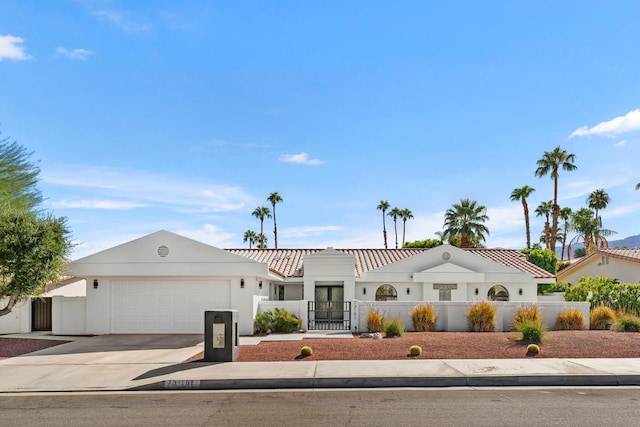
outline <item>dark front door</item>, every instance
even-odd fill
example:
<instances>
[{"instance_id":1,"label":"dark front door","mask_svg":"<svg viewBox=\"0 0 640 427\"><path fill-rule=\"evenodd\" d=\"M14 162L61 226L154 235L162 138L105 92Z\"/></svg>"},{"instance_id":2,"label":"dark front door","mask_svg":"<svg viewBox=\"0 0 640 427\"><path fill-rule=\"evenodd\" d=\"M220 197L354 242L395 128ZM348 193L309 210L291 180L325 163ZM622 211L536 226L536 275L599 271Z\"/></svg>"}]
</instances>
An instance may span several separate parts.
<instances>
[{"instance_id":1,"label":"dark front door","mask_svg":"<svg viewBox=\"0 0 640 427\"><path fill-rule=\"evenodd\" d=\"M344 288L341 286L317 286L315 289L315 314L316 320L343 320L343 312Z\"/></svg>"},{"instance_id":2,"label":"dark front door","mask_svg":"<svg viewBox=\"0 0 640 427\"><path fill-rule=\"evenodd\" d=\"M52 298L48 297L46 298L34 298L32 301L32 331L52 331Z\"/></svg>"}]
</instances>

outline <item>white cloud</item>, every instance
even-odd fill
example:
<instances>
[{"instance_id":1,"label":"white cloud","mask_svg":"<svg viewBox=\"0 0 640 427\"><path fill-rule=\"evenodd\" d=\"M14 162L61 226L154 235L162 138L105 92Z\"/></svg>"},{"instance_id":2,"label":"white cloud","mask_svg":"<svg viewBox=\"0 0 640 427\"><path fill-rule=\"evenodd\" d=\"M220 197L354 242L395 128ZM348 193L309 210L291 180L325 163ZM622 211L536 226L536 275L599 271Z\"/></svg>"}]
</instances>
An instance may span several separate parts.
<instances>
[{"instance_id":1,"label":"white cloud","mask_svg":"<svg viewBox=\"0 0 640 427\"><path fill-rule=\"evenodd\" d=\"M204 224L201 228L193 229L183 229L174 231L175 233L192 239L204 243L220 248L224 248L237 247L240 240L235 234L226 232L216 225L210 224Z\"/></svg>"},{"instance_id":2,"label":"white cloud","mask_svg":"<svg viewBox=\"0 0 640 427\"><path fill-rule=\"evenodd\" d=\"M341 226L305 226L301 227L285 228L279 230L279 236L283 238L298 238L312 236L317 236L327 231L341 231L345 228Z\"/></svg>"},{"instance_id":3,"label":"white cloud","mask_svg":"<svg viewBox=\"0 0 640 427\"><path fill-rule=\"evenodd\" d=\"M279 160L283 162L311 165L318 165L324 163L322 160L316 159L309 159L308 154L303 152L298 154L285 154L280 156Z\"/></svg>"},{"instance_id":4,"label":"white cloud","mask_svg":"<svg viewBox=\"0 0 640 427\"><path fill-rule=\"evenodd\" d=\"M86 61L90 56L94 54L92 51L80 48L74 49L68 49L64 47L57 47L56 50L56 54L60 56L64 56L75 60Z\"/></svg>"},{"instance_id":5,"label":"white cloud","mask_svg":"<svg viewBox=\"0 0 640 427\"><path fill-rule=\"evenodd\" d=\"M127 210L146 206L144 204L126 201L108 200L79 200L71 201L63 200L51 203L52 207L56 208L79 209L94 209L117 210Z\"/></svg>"},{"instance_id":6,"label":"white cloud","mask_svg":"<svg viewBox=\"0 0 640 427\"><path fill-rule=\"evenodd\" d=\"M628 141L626 140L622 140L614 144L614 147L621 147L627 145Z\"/></svg>"},{"instance_id":7,"label":"white cloud","mask_svg":"<svg viewBox=\"0 0 640 427\"><path fill-rule=\"evenodd\" d=\"M627 133L640 130L640 109L636 109L623 116L619 116L611 120L600 123L590 128L586 126L576 129L569 137L599 135L608 136L613 137L620 134Z\"/></svg>"},{"instance_id":8,"label":"white cloud","mask_svg":"<svg viewBox=\"0 0 640 427\"><path fill-rule=\"evenodd\" d=\"M4 36L0 35L0 62L5 58L9 59L13 61L22 61L32 59L32 57L25 52L25 48L21 45L24 41L24 39L20 37L13 36L9 34Z\"/></svg>"},{"instance_id":9,"label":"white cloud","mask_svg":"<svg viewBox=\"0 0 640 427\"><path fill-rule=\"evenodd\" d=\"M151 29L151 25L145 23L137 22L126 17L124 13L114 10L98 10L93 12L93 15L97 17L100 21L107 22L114 25L123 31L130 33L142 32L146 32Z\"/></svg>"}]
</instances>

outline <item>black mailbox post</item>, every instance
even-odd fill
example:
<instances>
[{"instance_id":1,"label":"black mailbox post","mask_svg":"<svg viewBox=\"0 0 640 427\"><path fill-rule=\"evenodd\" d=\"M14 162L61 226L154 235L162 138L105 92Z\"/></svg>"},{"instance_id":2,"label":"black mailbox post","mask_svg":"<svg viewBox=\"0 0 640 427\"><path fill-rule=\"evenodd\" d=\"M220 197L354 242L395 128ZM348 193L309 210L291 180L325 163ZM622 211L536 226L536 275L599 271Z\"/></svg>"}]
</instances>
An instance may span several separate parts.
<instances>
[{"instance_id":1,"label":"black mailbox post","mask_svg":"<svg viewBox=\"0 0 640 427\"><path fill-rule=\"evenodd\" d=\"M209 362L231 362L237 359L239 352L239 343L238 326L239 314L237 310L219 310L215 311L205 311L205 318L204 361Z\"/></svg>"}]
</instances>

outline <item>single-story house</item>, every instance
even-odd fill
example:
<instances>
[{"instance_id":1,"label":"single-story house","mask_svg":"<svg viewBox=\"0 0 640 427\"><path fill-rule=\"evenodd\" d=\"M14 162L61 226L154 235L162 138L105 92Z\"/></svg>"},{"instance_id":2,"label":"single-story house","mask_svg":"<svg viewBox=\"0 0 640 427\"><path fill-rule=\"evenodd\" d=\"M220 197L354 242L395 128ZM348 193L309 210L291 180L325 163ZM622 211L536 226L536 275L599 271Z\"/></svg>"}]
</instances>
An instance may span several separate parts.
<instances>
[{"instance_id":1,"label":"single-story house","mask_svg":"<svg viewBox=\"0 0 640 427\"><path fill-rule=\"evenodd\" d=\"M559 271L557 275L558 281L567 282L576 285L580 278L584 276L604 276L616 278L622 283L640 283L640 248L625 249L621 248L600 248L581 258L569 266Z\"/></svg>"},{"instance_id":2,"label":"single-story house","mask_svg":"<svg viewBox=\"0 0 640 427\"><path fill-rule=\"evenodd\" d=\"M302 328L322 325L322 321L350 319L351 302L397 301L402 302L435 301L465 302L487 298L499 301L536 302L538 283L555 283L555 276L528 262L525 256L516 250L502 249L462 249L448 245L426 249L221 249L166 231L161 231L69 263L69 274L86 280L86 299L84 311L84 334L134 333L199 333L203 332L204 310L233 309L239 311L239 334L253 333L253 319L261 303L276 300L298 305L308 321ZM353 324L345 322L345 328L354 330Z\"/></svg>"}]
</instances>

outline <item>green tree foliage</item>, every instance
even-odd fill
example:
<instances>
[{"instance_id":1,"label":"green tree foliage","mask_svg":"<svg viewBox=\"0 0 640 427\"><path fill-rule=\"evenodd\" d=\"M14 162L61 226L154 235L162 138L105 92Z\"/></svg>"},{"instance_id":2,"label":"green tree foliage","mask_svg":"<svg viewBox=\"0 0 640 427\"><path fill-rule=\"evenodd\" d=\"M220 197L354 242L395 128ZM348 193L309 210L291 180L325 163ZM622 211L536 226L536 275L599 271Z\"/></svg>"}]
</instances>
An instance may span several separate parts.
<instances>
[{"instance_id":1,"label":"green tree foliage","mask_svg":"<svg viewBox=\"0 0 640 427\"><path fill-rule=\"evenodd\" d=\"M426 239L424 240L418 240L411 242L406 242L403 246L403 248L433 248L441 245L442 244L440 240L438 239Z\"/></svg>"},{"instance_id":2,"label":"green tree foliage","mask_svg":"<svg viewBox=\"0 0 640 427\"><path fill-rule=\"evenodd\" d=\"M555 253L548 249L523 249L521 252L528 256L527 257L528 261L537 266L555 275L557 272L558 265L558 261L557 257Z\"/></svg>"},{"instance_id":3,"label":"green tree foliage","mask_svg":"<svg viewBox=\"0 0 640 427\"><path fill-rule=\"evenodd\" d=\"M258 235L259 239L259 247L266 248L266 237L264 234L263 225L264 227L264 218L272 218L271 212L269 208L264 206L258 206L252 213L252 215L260 220L260 234Z\"/></svg>"},{"instance_id":4,"label":"green tree foliage","mask_svg":"<svg viewBox=\"0 0 640 427\"><path fill-rule=\"evenodd\" d=\"M10 210L2 210L0 214L0 300L7 298L6 306L0 309L0 316L10 313L15 304L31 296L38 296L44 292L47 284L58 282L65 264L65 258L69 253L71 246L69 242L70 232L67 226L65 218L58 219L51 216L40 216L33 212Z\"/></svg>"},{"instance_id":5,"label":"green tree foliage","mask_svg":"<svg viewBox=\"0 0 640 427\"><path fill-rule=\"evenodd\" d=\"M619 312L636 316L640 315L640 283L636 284L623 284L614 278L602 276L586 276L580 278L577 285L571 287L566 291L564 296L566 301L586 301L590 302L592 307L605 306Z\"/></svg>"},{"instance_id":6,"label":"green tree foliage","mask_svg":"<svg viewBox=\"0 0 640 427\"><path fill-rule=\"evenodd\" d=\"M403 221L402 247L403 245L403 248L405 243L406 227L406 223L408 219L413 219L414 217L411 211L407 208L400 210L400 215Z\"/></svg>"},{"instance_id":7,"label":"green tree foliage","mask_svg":"<svg viewBox=\"0 0 640 427\"><path fill-rule=\"evenodd\" d=\"M24 147L15 142L10 142L8 138L0 139L0 209L12 209L20 211L26 211L31 210L38 206L42 201L42 196L37 186L40 171L39 168L30 161L31 153L27 151Z\"/></svg>"},{"instance_id":8,"label":"green tree foliage","mask_svg":"<svg viewBox=\"0 0 640 427\"><path fill-rule=\"evenodd\" d=\"M397 250L398 246L398 239L397 224L397 220L399 216L401 216L402 211L399 208L395 207L391 209L391 210L388 214L388 216L392 217L394 222L395 240L395 247Z\"/></svg>"},{"instance_id":9,"label":"green tree foliage","mask_svg":"<svg viewBox=\"0 0 640 427\"><path fill-rule=\"evenodd\" d=\"M481 242L485 242L485 235L489 235L489 229L483 224L490 219L486 214L486 207L478 204L477 202L469 199L463 199L457 204L453 204L452 208L448 209L445 214L444 230L443 237L448 239L449 243L464 248L481 247Z\"/></svg>"},{"instance_id":10,"label":"green tree foliage","mask_svg":"<svg viewBox=\"0 0 640 427\"><path fill-rule=\"evenodd\" d=\"M278 246L277 233L276 210L276 204L279 203L283 202L283 200L281 196L276 192L272 192L267 199L272 205L274 225L274 246L277 250Z\"/></svg>"}]
</instances>

